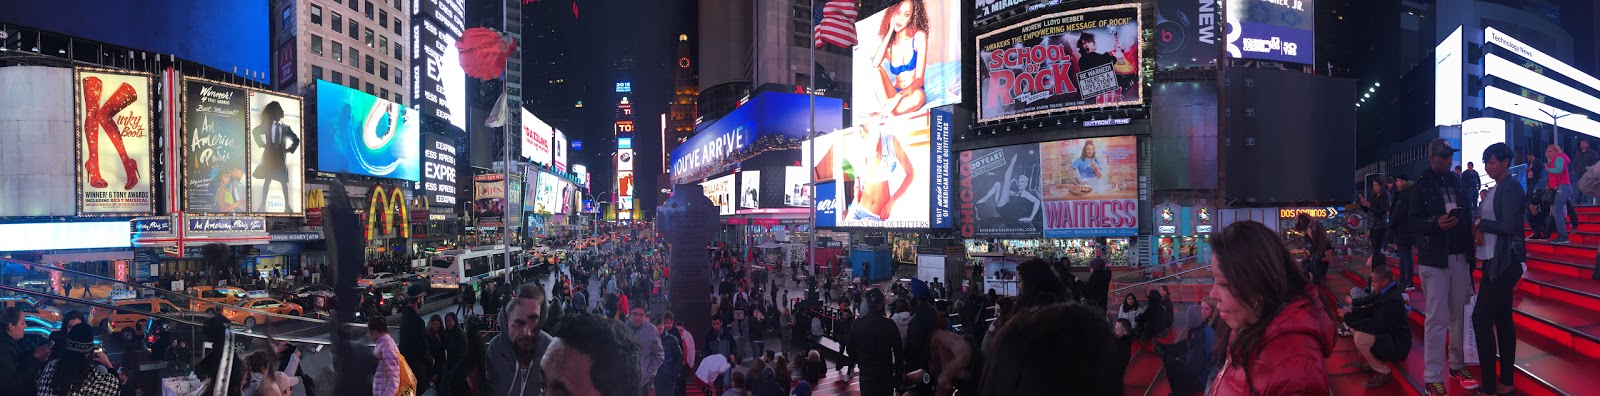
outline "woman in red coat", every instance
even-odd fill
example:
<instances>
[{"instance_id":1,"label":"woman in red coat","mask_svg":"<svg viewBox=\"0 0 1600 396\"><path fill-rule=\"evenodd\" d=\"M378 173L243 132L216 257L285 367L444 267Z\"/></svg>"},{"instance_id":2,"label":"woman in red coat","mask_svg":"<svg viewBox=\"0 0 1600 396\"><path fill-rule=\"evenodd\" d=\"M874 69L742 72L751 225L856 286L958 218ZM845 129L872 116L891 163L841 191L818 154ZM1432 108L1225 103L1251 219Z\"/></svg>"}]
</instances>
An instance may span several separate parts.
<instances>
[{"instance_id":1,"label":"woman in red coat","mask_svg":"<svg viewBox=\"0 0 1600 396\"><path fill-rule=\"evenodd\" d=\"M1215 284L1210 296L1217 301L1220 317L1233 330L1220 349L1226 355L1226 361L1214 381L1210 395L1327 395L1330 391L1324 360L1332 354L1334 343L1334 324L1314 298L1314 289L1277 234L1260 223L1247 221L1231 224L1212 238L1213 252L1212 261Z\"/></svg>"}]
</instances>

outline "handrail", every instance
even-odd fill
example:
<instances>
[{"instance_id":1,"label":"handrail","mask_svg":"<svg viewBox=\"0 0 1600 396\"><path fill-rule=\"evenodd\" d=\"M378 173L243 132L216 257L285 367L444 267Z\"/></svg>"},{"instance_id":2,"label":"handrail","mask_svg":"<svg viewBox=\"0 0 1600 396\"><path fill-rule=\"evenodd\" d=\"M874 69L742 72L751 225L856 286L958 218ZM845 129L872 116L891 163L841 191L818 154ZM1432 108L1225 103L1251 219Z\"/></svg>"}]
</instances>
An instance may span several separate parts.
<instances>
[{"instance_id":1,"label":"handrail","mask_svg":"<svg viewBox=\"0 0 1600 396\"><path fill-rule=\"evenodd\" d=\"M1119 288L1114 290L1109 293L1111 295L1119 294L1123 291L1163 281L1203 269L1209 269L1212 264L1207 264L1201 266L1158 278ZM1180 263L1189 260L1198 258L1198 256L1190 256L1192 257L1182 258L1176 261Z\"/></svg>"},{"instance_id":2,"label":"handrail","mask_svg":"<svg viewBox=\"0 0 1600 396\"><path fill-rule=\"evenodd\" d=\"M40 263L35 263L8 258L0 258L0 261L37 268L43 268L82 277L86 277L129 286L133 288L148 289L153 289L160 292L173 294L187 297L191 303L198 301L212 305L219 309L229 309L289 319L298 320L321 324L329 323L326 320L281 314L256 310L238 306L214 302L174 291L155 288L141 284L123 281L63 268L56 266Z\"/></svg>"},{"instance_id":3,"label":"handrail","mask_svg":"<svg viewBox=\"0 0 1600 396\"><path fill-rule=\"evenodd\" d=\"M204 327L203 323L193 321L184 318L157 313L147 312L132 308L116 306L112 304L70 297L51 294L4 284L0 284L0 291L4 291L31 295L46 299L60 300L76 304L110 310L131 312L149 317L165 319L172 322L198 327ZM331 342L298 337L272 336L280 340L310 344L331 345ZM229 328L234 333L267 340L269 336L249 331Z\"/></svg>"}]
</instances>

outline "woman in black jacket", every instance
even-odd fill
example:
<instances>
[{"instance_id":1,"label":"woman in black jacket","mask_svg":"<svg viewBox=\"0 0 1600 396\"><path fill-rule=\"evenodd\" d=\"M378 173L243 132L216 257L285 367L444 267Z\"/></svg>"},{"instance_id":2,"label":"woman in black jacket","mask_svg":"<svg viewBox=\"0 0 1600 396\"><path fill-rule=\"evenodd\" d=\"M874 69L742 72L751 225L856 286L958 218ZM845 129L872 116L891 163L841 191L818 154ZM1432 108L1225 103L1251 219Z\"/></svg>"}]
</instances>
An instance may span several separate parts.
<instances>
[{"instance_id":1,"label":"woman in black jacket","mask_svg":"<svg viewBox=\"0 0 1600 396\"><path fill-rule=\"evenodd\" d=\"M1480 373L1484 387L1479 394L1488 394L1488 386L1496 386L1494 394L1508 394L1514 392L1512 377L1515 371L1516 330L1512 318L1512 294L1523 272L1521 264L1525 259L1525 251L1522 209L1526 201L1521 185L1507 174L1512 159L1509 147L1503 143L1497 143L1484 150L1485 171L1498 182L1486 193L1481 215L1475 227L1477 258L1483 260L1482 279L1472 321L1480 358Z\"/></svg>"}]
</instances>

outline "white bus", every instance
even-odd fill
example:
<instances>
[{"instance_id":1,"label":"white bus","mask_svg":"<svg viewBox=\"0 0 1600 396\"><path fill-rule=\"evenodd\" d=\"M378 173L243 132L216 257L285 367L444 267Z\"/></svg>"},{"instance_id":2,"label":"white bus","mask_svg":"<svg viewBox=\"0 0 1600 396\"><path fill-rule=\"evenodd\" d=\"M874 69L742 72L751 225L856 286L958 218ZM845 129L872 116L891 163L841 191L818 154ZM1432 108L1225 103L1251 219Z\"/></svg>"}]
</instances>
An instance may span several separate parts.
<instances>
[{"instance_id":1,"label":"white bus","mask_svg":"<svg viewBox=\"0 0 1600 396\"><path fill-rule=\"evenodd\" d=\"M482 246L466 249L443 251L431 259L430 278L431 287L437 289L458 289L462 283L476 284L486 279L504 276L505 245L494 245L492 246ZM522 266L521 260L513 260L512 266L518 267ZM519 256L521 251L512 251L513 257Z\"/></svg>"}]
</instances>

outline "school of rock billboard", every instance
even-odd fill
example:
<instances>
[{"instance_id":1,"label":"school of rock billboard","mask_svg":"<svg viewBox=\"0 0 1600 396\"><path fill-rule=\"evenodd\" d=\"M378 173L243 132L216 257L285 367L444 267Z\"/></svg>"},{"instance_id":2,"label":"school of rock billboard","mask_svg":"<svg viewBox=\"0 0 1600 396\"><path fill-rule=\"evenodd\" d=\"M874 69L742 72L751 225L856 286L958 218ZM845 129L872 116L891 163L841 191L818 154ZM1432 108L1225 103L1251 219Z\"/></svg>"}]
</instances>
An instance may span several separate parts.
<instances>
[{"instance_id":1,"label":"school of rock billboard","mask_svg":"<svg viewBox=\"0 0 1600 396\"><path fill-rule=\"evenodd\" d=\"M154 210L152 187L150 97L151 80L149 74L91 69L77 69L74 79L76 127L77 211L79 216L130 216L151 214Z\"/></svg>"},{"instance_id":2,"label":"school of rock billboard","mask_svg":"<svg viewBox=\"0 0 1600 396\"><path fill-rule=\"evenodd\" d=\"M963 237L1020 238L1061 238L1136 235L1139 229L1137 139L1133 135L1057 141L966 151L959 153L959 192L960 232Z\"/></svg>"},{"instance_id":3,"label":"school of rock billboard","mask_svg":"<svg viewBox=\"0 0 1600 396\"><path fill-rule=\"evenodd\" d=\"M1144 95L1141 81L1140 40L1140 13L1138 4L1125 4L1050 12L977 36L978 120L983 122L1046 114L1077 109L1142 104Z\"/></svg>"}]
</instances>

